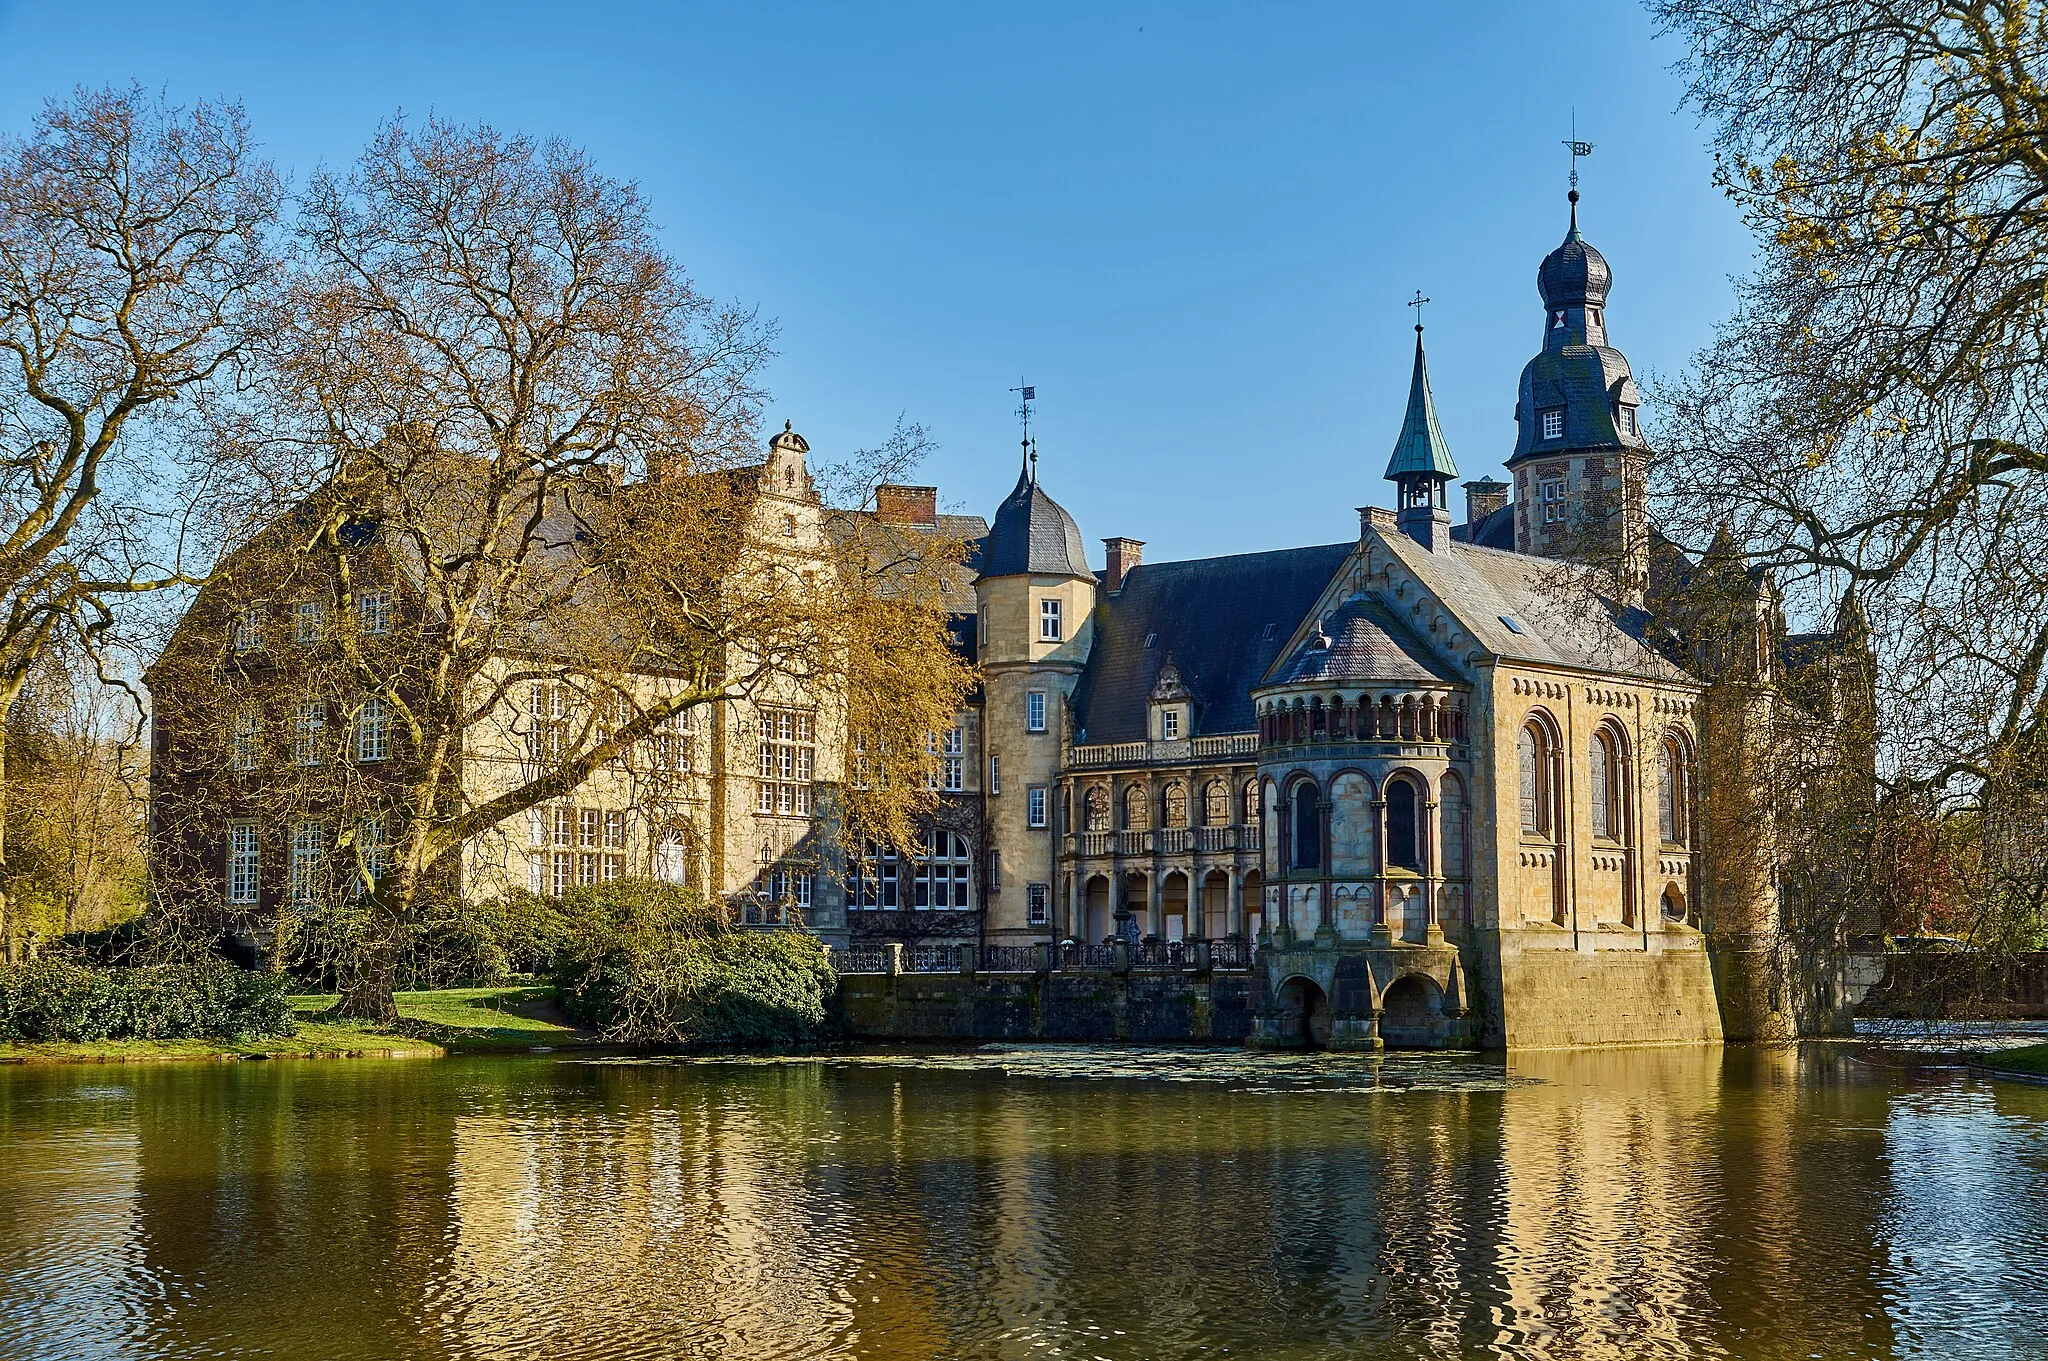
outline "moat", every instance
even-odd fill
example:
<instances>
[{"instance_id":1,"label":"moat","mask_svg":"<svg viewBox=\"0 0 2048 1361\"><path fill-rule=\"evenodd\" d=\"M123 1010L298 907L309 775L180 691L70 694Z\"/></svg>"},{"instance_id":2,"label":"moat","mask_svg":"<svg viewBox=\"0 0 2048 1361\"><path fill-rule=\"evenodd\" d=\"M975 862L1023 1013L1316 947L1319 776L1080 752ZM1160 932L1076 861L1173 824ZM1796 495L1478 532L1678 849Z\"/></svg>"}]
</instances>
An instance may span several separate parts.
<instances>
[{"instance_id":1,"label":"moat","mask_svg":"<svg viewBox=\"0 0 2048 1361\"><path fill-rule=\"evenodd\" d=\"M24 1358L913 1357L2031 1357L2048 1338L2048 1088L1868 1067L1839 1046L1477 1058L1055 1048L714 1062L538 1057L0 1068L0 1357Z\"/></svg>"}]
</instances>

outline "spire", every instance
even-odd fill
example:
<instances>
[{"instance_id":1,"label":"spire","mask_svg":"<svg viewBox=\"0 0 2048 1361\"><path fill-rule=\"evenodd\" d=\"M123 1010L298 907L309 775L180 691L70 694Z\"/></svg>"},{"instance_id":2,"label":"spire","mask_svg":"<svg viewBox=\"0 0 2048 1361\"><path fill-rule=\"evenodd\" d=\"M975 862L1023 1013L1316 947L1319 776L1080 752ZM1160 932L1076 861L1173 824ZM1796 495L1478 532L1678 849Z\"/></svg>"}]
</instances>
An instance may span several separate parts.
<instances>
[{"instance_id":1,"label":"spire","mask_svg":"<svg viewBox=\"0 0 2048 1361\"><path fill-rule=\"evenodd\" d=\"M1457 477L1457 469L1438 421L1427 374L1422 325L1418 322L1415 328L1417 338L1409 399L1403 425L1384 476L1391 481L1418 474L1448 478Z\"/></svg>"}]
</instances>

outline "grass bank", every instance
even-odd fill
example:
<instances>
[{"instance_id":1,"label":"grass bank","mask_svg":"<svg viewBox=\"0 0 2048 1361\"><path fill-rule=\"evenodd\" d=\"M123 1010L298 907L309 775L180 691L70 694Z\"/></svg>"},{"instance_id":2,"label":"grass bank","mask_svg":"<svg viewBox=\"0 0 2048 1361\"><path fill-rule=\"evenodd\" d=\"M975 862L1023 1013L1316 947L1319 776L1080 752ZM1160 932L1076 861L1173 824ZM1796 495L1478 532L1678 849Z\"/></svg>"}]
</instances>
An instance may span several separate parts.
<instances>
[{"instance_id":1,"label":"grass bank","mask_svg":"<svg viewBox=\"0 0 2048 1361\"><path fill-rule=\"evenodd\" d=\"M595 1037L571 1024L554 1005L551 989L538 987L495 987L397 993L400 1022L389 1028L320 1017L337 1000L331 995L300 995L291 999L299 1023L295 1036L234 1042L202 1040L67 1042L0 1044L0 1062L107 1062L265 1058L371 1057L437 1057L452 1052L516 1052L541 1047L568 1047L595 1044Z\"/></svg>"},{"instance_id":2,"label":"grass bank","mask_svg":"<svg viewBox=\"0 0 2048 1361\"><path fill-rule=\"evenodd\" d=\"M1976 1065L1989 1070L2048 1080L2048 1044L2035 1045L1978 1054L1973 1060Z\"/></svg>"}]
</instances>

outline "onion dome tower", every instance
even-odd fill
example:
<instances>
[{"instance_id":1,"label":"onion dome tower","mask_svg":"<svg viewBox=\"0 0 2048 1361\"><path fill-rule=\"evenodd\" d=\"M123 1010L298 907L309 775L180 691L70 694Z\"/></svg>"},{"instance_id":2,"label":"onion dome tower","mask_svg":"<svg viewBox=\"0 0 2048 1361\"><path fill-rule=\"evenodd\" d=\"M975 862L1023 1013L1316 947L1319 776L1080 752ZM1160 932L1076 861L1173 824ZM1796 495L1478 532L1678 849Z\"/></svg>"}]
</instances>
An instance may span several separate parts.
<instances>
[{"instance_id":1,"label":"onion dome tower","mask_svg":"<svg viewBox=\"0 0 2048 1361\"><path fill-rule=\"evenodd\" d=\"M1507 466L1514 483L1516 551L1554 557L1586 558L1616 554L1613 565L1627 595L1639 595L1647 572L1645 473L1649 452L1637 418L1640 397L1625 356L1607 344L1605 312L1613 274L1603 255L1582 236L1577 220L1578 190L1569 192L1570 218L1565 240L1542 259L1536 278L1545 316L1542 351L1529 361L1521 376L1516 408L1517 442Z\"/></svg>"},{"instance_id":2,"label":"onion dome tower","mask_svg":"<svg viewBox=\"0 0 2048 1361\"><path fill-rule=\"evenodd\" d=\"M1397 485L1397 527L1431 551L1442 551L1450 542L1451 519L1446 490L1458 473L1436 415L1426 367L1422 325L1418 319L1411 387L1404 421L1384 476Z\"/></svg>"}]
</instances>

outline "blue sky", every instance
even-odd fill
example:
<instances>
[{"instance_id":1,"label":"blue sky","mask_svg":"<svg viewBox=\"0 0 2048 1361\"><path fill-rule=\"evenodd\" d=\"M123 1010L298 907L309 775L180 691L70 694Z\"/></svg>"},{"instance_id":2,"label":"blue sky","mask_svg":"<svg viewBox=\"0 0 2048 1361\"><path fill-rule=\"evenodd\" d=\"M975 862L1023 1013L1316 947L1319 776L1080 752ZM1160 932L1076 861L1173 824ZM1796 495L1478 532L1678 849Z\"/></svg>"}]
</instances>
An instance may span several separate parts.
<instances>
[{"instance_id":1,"label":"blue sky","mask_svg":"<svg viewBox=\"0 0 2048 1361\"><path fill-rule=\"evenodd\" d=\"M1401 420L1413 338L1406 298L1425 290L1434 394L1463 476L1495 472L1512 446L1515 379L1542 335L1534 268L1564 232L1568 121L1597 149L1582 166L1583 228L1616 270L1608 327L1641 376L1681 369L1726 309L1751 250L1732 209L1713 189L1705 133L1679 105L1678 50L1622 0L1539 5L525 5L49 4L0 0L0 126L21 130L43 97L83 84L138 79L175 97L239 96L271 154L290 172L351 160L378 121L400 109L567 137L646 191L670 248L708 292L753 303L780 325L770 424L792 420L822 458L884 438L899 412L930 427L941 448L922 471L949 507L989 515L1016 478L1014 387L1022 374L1037 386L1042 483L1076 515L1098 566L1102 536L1132 535L1158 560L1339 540L1356 534L1355 505L1391 502L1381 474Z\"/></svg>"}]
</instances>

